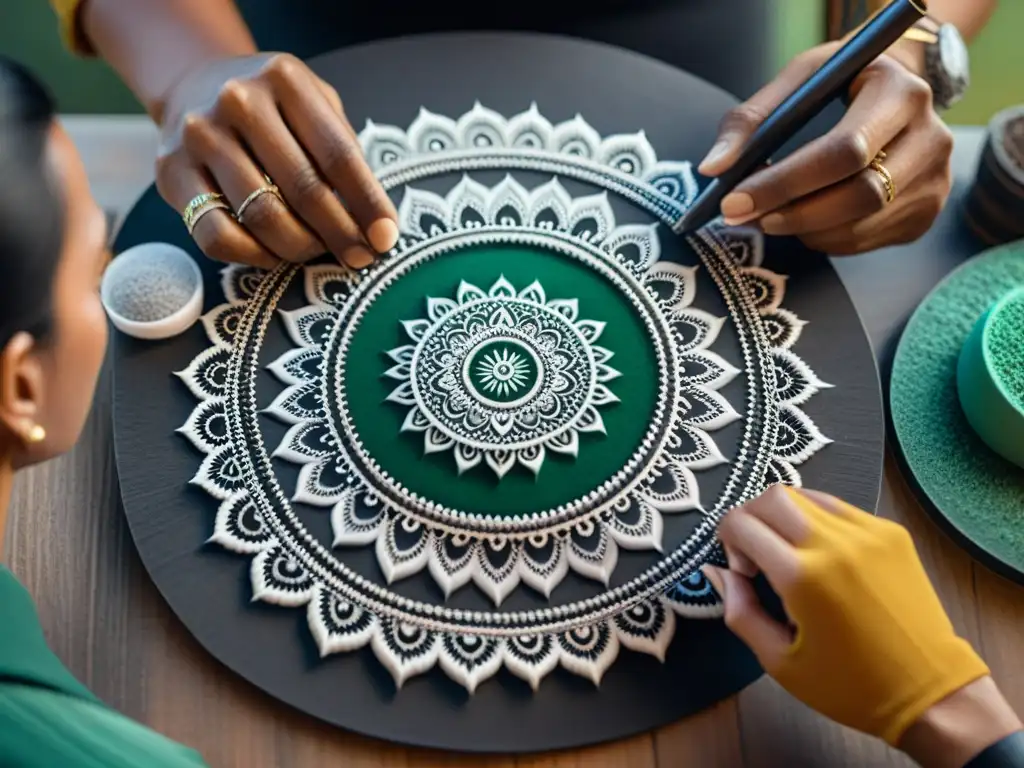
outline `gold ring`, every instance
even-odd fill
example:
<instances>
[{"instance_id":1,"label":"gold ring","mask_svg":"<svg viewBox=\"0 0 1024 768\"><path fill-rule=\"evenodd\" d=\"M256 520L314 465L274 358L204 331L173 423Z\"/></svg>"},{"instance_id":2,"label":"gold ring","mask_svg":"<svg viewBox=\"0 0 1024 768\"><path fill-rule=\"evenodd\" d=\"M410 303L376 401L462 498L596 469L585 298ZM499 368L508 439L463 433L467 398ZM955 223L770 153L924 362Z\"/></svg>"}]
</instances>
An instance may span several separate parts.
<instances>
[{"instance_id":1,"label":"gold ring","mask_svg":"<svg viewBox=\"0 0 1024 768\"><path fill-rule=\"evenodd\" d=\"M894 181L891 174L888 170L880 161L886 157L885 151L880 151L869 165L869 168L874 171L881 177L886 196L886 204L892 203L896 195L896 189Z\"/></svg>"},{"instance_id":2,"label":"gold ring","mask_svg":"<svg viewBox=\"0 0 1024 768\"><path fill-rule=\"evenodd\" d=\"M206 192L198 195L189 202L182 213L182 218L190 236L201 217L213 210L222 209L230 210L230 206L226 203L221 193Z\"/></svg>"},{"instance_id":3,"label":"gold ring","mask_svg":"<svg viewBox=\"0 0 1024 768\"><path fill-rule=\"evenodd\" d=\"M284 204L283 198L277 185L270 182L270 178L265 178L269 184L259 187L248 195L239 206L235 215L240 223L248 207L257 199L264 194L272 194L280 200Z\"/></svg>"}]
</instances>

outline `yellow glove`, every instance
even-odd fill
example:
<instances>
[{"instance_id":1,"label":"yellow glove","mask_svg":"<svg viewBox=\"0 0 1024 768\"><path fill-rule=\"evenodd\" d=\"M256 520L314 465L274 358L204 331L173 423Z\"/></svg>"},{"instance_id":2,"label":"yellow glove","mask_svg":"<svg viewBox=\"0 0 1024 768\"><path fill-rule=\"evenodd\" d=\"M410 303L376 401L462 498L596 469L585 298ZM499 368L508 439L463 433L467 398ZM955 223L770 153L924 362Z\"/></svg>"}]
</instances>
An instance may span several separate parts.
<instances>
[{"instance_id":1,"label":"yellow glove","mask_svg":"<svg viewBox=\"0 0 1024 768\"><path fill-rule=\"evenodd\" d=\"M709 567L705 571L724 599L727 625L753 649L764 669L795 697L833 720L896 744L902 735L926 710L962 687L989 674L988 668L966 641L957 636L923 568L907 530L891 521L876 517L823 494L786 489L778 485L753 502L727 514L718 532L730 559L730 571ZM785 627L768 616L754 595L750 577L761 571L780 598L794 627Z\"/></svg>"}]
</instances>

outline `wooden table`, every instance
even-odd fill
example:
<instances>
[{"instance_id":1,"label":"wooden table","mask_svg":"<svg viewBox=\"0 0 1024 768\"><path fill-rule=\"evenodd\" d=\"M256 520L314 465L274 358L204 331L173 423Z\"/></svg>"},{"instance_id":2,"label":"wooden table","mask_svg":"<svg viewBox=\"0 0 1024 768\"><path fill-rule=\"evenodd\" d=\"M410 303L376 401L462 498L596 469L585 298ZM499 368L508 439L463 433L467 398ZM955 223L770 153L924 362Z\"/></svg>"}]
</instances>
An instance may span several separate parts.
<instances>
[{"instance_id":1,"label":"wooden table","mask_svg":"<svg viewBox=\"0 0 1024 768\"><path fill-rule=\"evenodd\" d=\"M366 766L621 766L631 768L679 766L856 766L909 765L909 761L879 742L832 724L794 701L771 680L763 679L738 695L697 716L644 736L576 752L517 758L464 757L395 747L328 727L284 707L225 670L201 649L164 603L142 569L120 510L111 431L110 374L104 371L93 412L79 445L70 455L20 475L8 524L6 562L34 595L50 645L76 675L111 705L165 734L200 750L212 766L276 767L323 765ZM981 651L1013 705L1024 712L1024 665L1019 660L1024 641L1024 591L979 566L940 533L916 502L889 455L879 512L908 526L956 628ZM956 202L972 176L980 139L979 129L959 129L955 162L959 184L949 207L923 247L876 253L836 262L885 364L896 332L922 294L971 247L955 219ZM68 122L84 153L100 203L116 211L124 208L148 181L154 138L147 126L131 120L98 121L88 119Z\"/></svg>"}]
</instances>

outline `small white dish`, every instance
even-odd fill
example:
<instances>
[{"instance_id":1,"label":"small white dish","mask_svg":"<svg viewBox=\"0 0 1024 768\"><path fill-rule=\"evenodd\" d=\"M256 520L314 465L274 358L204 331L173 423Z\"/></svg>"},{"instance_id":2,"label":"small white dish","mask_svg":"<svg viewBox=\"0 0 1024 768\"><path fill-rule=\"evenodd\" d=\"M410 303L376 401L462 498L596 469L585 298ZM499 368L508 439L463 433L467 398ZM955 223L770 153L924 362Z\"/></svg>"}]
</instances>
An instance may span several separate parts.
<instances>
[{"instance_id":1,"label":"small white dish","mask_svg":"<svg viewBox=\"0 0 1024 768\"><path fill-rule=\"evenodd\" d=\"M132 337L148 340L166 339L182 333L194 324L201 316L203 304L203 278L199 267L191 256L181 248L165 243L148 243L132 247L114 258L104 273L101 284L101 299L108 316L116 328Z\"/></svg>"}]
</instances>

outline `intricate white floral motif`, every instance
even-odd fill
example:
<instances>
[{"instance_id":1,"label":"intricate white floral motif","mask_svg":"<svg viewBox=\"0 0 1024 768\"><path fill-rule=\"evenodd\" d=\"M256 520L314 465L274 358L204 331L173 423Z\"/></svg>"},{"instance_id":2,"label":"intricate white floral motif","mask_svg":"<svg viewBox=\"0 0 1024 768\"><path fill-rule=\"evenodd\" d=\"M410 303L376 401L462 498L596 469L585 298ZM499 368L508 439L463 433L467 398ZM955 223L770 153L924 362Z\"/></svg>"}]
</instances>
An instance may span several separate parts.
<instances>
[{"instance_id":1,"label":"intricate white floral motif","mask_svg":"<svg viewBox=\"0 0 1024 768\"><path fill-rule=\"evenodd\" d=\"M425 454L452 450L460 475L484 460L500 479L516 462L538 474L548 451L577 456L580 432L605 432L599 407L619 400L605 384L621 374L606 363L614 353L596 344L604 324L579 318L576 299L548 299L539 281L518 291L503 276L486 291L463 281L454 300L446 297L429 297L427 303L429 317L402 323L411 343L388 351L395 364L384 374L400 382L387 399L410 408L402 429L423 433Z\"/></svg>"},{"instance_id":2,"label":"intricate white floral motif","mask_svg":"<svg viewBox=\"0 0 1024 768\"><path fill-rule=\"evenodd\" d=\"M458 120L422 109L408 129L368 121L359 138L364 154L385 185L407 184L415 179L446 172L489 168L505 170L527 168L594 183L633 202L654 209L667 218L676 220L696 198L698 187L689 162L659 160L644 132L603 137L580 116L555 125L542 115L533 103L528 110L508 119L478 103Z\"/></svg>"},{"instance_id":3,"label":"intricate white floral motif","mask_svg":"<svg viewBox=\"0 0 1024 768\"><path fill-rule=\"evenodd\" d=\"M739 372L710 349L724 321L694 307L696 268L658 260L660 246L655 226L617 226L605 195L573 199L556 180L530 192L510 177L490 190L466 176L446 197L410 188L400 207L400 238L391 267L379 271L380 279L357 279L339 267L319 266L305 269L307 308L283 315L298 349L287 353L269 367L288 386L266 410L292 426L274 455L303 465L295 500L331 507L335 546L362 546L375 541L377 559L389 583L427 569L447 595L472 581L498 604L521 582L548 596L570 570L607 584L618 560L619 548L661 550L664 515L702 508L695 472L727 461L709 434L740 417L718 390ZM343 380L349 333L386 286L441 250L476 242L514 242L527 236L604 272L644 318L652 347L658 352L660 389L657 411L645 441L622 472L573 502L523 517L493 516L447 507L402 491L371 457L362 458L361 437L350 427L328 377L300 375L298 360L317 372L338 359L337 381ZM539 473L548 450L576 456L580 433L605 431L600 408L619 400L607 385L620 374L608 364L613 352L597 344L605 326L581 317L576 299L548 297L539 282L518 288L502 278L486 290L463 282L453 297L426 297L427 317L404 320L403 328L411 342L388 352L394 365L384 374L399 382L388 399L409 409L402 430L423 433L424 453L451 451L460 474L484 462L500 478L517 463ZM523 392L496 401L472 371L492 351L501 355L513 349L531 374Z\"/></svg>"},{"instance_id":4,"label":"intricate white floral motif","mask_svg":"<svg viewBox=\"0 0 1024 768\"><path fill-rule=\"evenodd\" d=\"M822 448L832 442L800 408L819 392L833 386L820 380L807 364L791 350L806 323L781 306L785 291L786 277L759 267L744 267L741 272L751 292L773 351L776 396L779 406L779 424L774 453L765 484L782 483L799 487L802 482L796 466L803 463Z\"/></svg>"},{"instance_id":5,"label":"intricate white floral motif","mask_svg":"<svg viewBox=\"0 0 1024 768\"><path fill-rule=\"evenodd\" d=\"M403 236L392 257L360 277L330 266L305 268L305 287L313 306L284 315L295 348L269 366L287 387L270 410L292 425L276 455L303 465L296 499L330 508L337 544L374 544L388 579L425 567L448 592L472 579L498 601L521 581L547 595L569 567L598 577L611 571L618 546L652 546L660 535L661 514L698 502L692 471L726 461L707 433L737 416L715 390L737 373L709 350L724 322L692 307L697 269L660 261L654 226L615 226L608 203L599 198L572 199L556 184L529 193L508 179L500 196L467 181L447 200L407 188L402 208ZM387 482L346 432L334 429L328 413L345 404L330 399L345 362L337 358L361 301L387 288L389 276L436 251L440 238L451 235L476 243L511 237L558 251L617 278L652 322L669 317L669 332L651 341L661 352L665 424L678 425L655 451L636 462L630 494L608 488L604 513L588 515L596 500L536 517L529 533L469 516L456 518L425 499L413 499L396 510L393 498L360 485L370 481L386 491ZM436 666L471 691L503 666L535 688L557 666L597 682L623 647L662 659L674 634L677 614L692 618L721 616L721 604L698 567L724 561L713 537L718 514L777 479L800 482L794 467L827 442L800 407L824 385L793 352L804 323L781 306L786 279L761 268L761 236L757 231L711 227L688 241L718 287L743 352L746 394L743 431L725 490L689 538L642 574L593 598L520 612L469 612L410 600L355 572L305 529L279 485L261 432L255 394L260 348L277 306L298 267L284 266L267 275L242 266L225 269L223 287L227 302L203 318L211 346L178 375L199 402L181 432L205 456L193 481L220 502L210 541L250 557L253 598L285 606L307 606L308 624L322 656L370 647L399 684ZM546 170L597 184L672 226L697 189L687 164L658 161L642 135L601 138L580 119L553 127L532 111L508 120L479 108L451 125L439 116L421 117L414 131L378 125L361 136L387 188L439 172L494 167ZM510 347L481 354L477 374L485 391L511 399L530 381L532 357ZM489 132L502 152L490 154L482 137ZM403 539L402 557L380 554ZM385 138L398 148L387 156Z\"/></svg>"}]
</instances>

